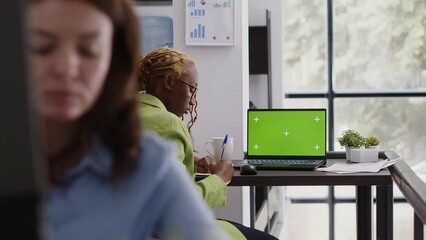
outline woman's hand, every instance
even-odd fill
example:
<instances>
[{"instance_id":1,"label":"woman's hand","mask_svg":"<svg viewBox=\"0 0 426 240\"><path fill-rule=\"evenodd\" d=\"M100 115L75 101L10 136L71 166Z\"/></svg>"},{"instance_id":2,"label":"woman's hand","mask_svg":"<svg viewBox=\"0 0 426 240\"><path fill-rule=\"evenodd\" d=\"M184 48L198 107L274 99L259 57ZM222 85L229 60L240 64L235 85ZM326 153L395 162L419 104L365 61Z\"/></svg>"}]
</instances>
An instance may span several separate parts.
<instances>
[{"instance_id":1,"label":"woman's hand","mask_svg":"<svg viewBox=\"0 0 426 240\"><path fill-rule=\"evenodd\" d=\"M199 173L209 173L210 171L210 166L216 161L210 156L206 156L202 158L194 157L194 159L196 167L196 171Z\"/></svg>"},{"instance_id":2,"label":"woman's hand","mask_svg":"<svg viewBox=\"0 0 426 240\"><path fill-rule=\"evenodd\" d=\"M227 184L231 181L234 174L234 169L231 161L223 159L217 163L216 163L215 159L210 156L206 156L202 158L194 157L195 164L197 168L197 172L202 173L210 173L218 175L223 181Z\"/></svg>"},{"instance_id":3,"label":"woman's hand","mask_svg":"<svg viewBox=\"0 0 426 240\"><path fill-rule=\"evenodd\" d=\"M234 174L234 169L231 161L223 159L221 159L218 163L214 162L213 163L210 167L210 172L217 175L227 184L231 181Z\"/></svg>"}]
</instances>

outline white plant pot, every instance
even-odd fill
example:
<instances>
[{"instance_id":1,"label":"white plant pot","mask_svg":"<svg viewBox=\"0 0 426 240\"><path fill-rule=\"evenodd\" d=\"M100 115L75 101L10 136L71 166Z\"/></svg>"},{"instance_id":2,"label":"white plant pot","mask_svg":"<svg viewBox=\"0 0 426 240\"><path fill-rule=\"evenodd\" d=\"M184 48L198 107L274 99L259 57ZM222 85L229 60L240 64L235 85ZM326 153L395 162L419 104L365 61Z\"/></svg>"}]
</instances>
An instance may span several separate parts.
<instances>
[{"instance_id":1,"label":"white plant pot","mask_svg":"<svg viewBox=\"0 0 426 240\"><path fill-rule=\"evenodd\" d=\"M379 154L378 148L372 149L374 148L367 148L365 149L350 149L350 161L355 162L361 163L368 162L377 162L378 160L378 152Z\"/></svg>"},{"instance_id":2,"label":"white plant pot","mask_svg":"<svg viewBox=\"0 0 426 240\"><path fill-rule=\"evenodd\" d=\"M377 149L380 147L377 145L373 146L369 146L366 148L371 149Z\"/></svg>"},{"instance_id":3,"label":"white plant pot","mask_svg":"<svg viewBox=\"0 0 426 240\"><path fill-rule=\"evenodd\" d=\"M349 160L350 160L350 152L351 154L350 150L353 149L355 149L350 147L345 147L346 153L346 159Z\"/></svg>"}]
</instances>

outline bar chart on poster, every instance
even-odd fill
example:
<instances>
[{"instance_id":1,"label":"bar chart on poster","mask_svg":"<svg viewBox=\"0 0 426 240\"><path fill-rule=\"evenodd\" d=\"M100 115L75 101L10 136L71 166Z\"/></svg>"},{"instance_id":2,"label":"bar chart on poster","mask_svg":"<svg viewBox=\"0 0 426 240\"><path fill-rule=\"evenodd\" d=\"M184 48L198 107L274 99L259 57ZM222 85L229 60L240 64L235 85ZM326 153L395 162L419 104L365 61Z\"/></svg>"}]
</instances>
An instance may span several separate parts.
<instances>
[{"instance_id":1,"label":"bar chart on poster","mask_svg":"<svg viewBox=\"0 0 426 240\"><path fill-rule=\"evenodd\" d=\"M235 44L235 36L234 32L235 28L235 0L186 0L186 45L199 45L222 46L229 46Z\"/></svg>"}]
</instances>

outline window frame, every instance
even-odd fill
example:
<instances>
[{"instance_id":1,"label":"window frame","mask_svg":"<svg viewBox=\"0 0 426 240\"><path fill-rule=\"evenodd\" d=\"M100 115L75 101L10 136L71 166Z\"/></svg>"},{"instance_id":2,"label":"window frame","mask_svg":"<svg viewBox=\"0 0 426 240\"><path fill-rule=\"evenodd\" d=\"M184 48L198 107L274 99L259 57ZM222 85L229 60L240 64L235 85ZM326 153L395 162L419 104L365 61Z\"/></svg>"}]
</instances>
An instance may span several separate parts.
<instances>
[{"instance_id":1,"label":"window frame","mask_svg":"<svg viewBox=\"0 0 426 240\"><path fill-rule=\"evenodd\" d=\"M334 48L333 33L334 35L333 20L334 15L333 6L333 0L327 0L326 5L326 25L327 57L326 61L327 67L326 91L304 92L290 92L284 93L284 99L288 98L291 99L326 98L328 108L327 112L328 116L328 145L329 151L334 151L335 138L334 133L335 125L334 118L335 114L334 105L334 100L338 98L391 98L426 97L426 91L401 90L397 91L355 91L335 90L333 85L334 73L333 75L334 63ZM339 203L355 203L355 198L336 198L334 186L328 186L328 196L325 198L305 198L301 199L297 198L291 198L291 203L307 204L318 203L326 203L329 208L329 240L335 240L335 205ZM394 203L406 203L405 198L394 198Z\"/></svg>"}]
</instances>

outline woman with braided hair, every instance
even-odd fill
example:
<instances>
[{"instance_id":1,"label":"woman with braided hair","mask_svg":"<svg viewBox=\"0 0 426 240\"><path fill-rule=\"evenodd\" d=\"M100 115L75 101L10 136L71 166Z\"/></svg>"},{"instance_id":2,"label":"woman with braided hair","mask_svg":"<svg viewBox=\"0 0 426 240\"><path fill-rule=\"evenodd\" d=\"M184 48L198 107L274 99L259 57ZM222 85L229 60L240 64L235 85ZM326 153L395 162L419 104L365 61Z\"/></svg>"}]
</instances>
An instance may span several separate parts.
<instances>
[{"instance_id":1,"label":"woman with braided hair","mask_svg":"<svg viewBox=\"0 0 426 240\"><path fill-rule=\"evenodd\" d=\"M191 119L188 125L188 131L189 131L197 119L197 113L196 109L197 105L196 95L198 82L198 76L197 71L195 68L195 61L191 58L175 49L165 47L157 49L144 58L140 58L139 90L151 93L155 91L156 83L163 80L164 78L168 78L172 81L178 80L187 85L191 95L189 99L193 100L185 104L186 101L179 101L180 106L171 105L170 112L183 119L183 115L189 112ZM183 80L185 74L192 78L188 82ZM183 113L183 108L185 108Z\"/></svg>"},{"instance_id":2,"label":"woman with braided hair","mask_svg":"<svg viewBox=\"0 0 426 240\"><path fill-rule=\"evenodd\" d=\"M174 142L177 147L178 157L193 177L195 176L195 164L199 164L201 168L211 172L212 175L198 182L197 185L199 190L210 207L223 206L226 201L226 183L230 182L232 178L234 170L230 161L226 160L220 161L217 165L209 155L196 161L195 162L189 129L196 120L196 95L198 83L198 76L194 60L176 49L162 47L156 49L141 60L140 65L139 83L140 89L146 93L139 94L139 99L141 103L141 115L143 120L144 126L155 131L161 136ZM188 113L192 116L188 126L183 122L183 116Z\"/></svg>"},{"instance_id":3,"label":"woman with braided hair","mask_svg":"<svg viewBox=\"0 0 426 240\"><path fill-rule=\"evenodd\" d=\"M155 131L161 136L175 143L178 157L192 177L195 177L196 168L199 172L210 172L211 175L196 183L197 189L210 207L223 206L226 202L227 184L231 181L234 171L230 160L221 159L217 164L209 155L200 159L194 157L190 133L191 128L197 119L197 101L196 97L198 85L198 75L194 60L190 57L178 50L166 47L162 47L154 50L144 58L140 58L140 69L138 82L141 93L139 93L140 113L145 127ZM246 227L240 224L224 220L217 220L218 224L226 231L231 239L258 239L267 240L276 238L263 232ZM187 126L182 119L185 114L190 114L191 118Z\"/></svg>"}]
</instances>

